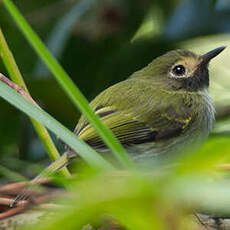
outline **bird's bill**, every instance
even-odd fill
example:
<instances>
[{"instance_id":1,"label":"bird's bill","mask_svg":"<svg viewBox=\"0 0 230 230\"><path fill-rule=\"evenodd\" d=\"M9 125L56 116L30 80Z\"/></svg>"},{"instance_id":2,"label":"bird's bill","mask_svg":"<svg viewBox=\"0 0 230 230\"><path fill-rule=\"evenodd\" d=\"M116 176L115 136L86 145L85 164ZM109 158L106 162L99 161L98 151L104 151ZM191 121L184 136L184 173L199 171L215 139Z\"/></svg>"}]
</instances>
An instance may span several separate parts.
<instances>
[{"instance_id":1,"label":"bird's bill","mask_svg":"<svg viewBox=\"0 0 230 230\"><path fill-rule=\"evenodd\" d=\"M227 46L223 46L219 47L210 51L205 54L200 56L202 60L202 63L206 64L212 59L222 52L226 47Z\"/></svg>"}]
</instances>

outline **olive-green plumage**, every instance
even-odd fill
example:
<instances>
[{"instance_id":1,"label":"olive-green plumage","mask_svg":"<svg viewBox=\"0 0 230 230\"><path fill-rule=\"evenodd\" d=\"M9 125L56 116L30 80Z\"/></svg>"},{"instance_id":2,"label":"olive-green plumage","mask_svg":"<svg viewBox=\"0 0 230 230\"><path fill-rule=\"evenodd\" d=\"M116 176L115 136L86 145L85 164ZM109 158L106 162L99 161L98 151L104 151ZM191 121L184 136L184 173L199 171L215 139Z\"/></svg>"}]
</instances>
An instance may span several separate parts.
<instances>
[{"instance_id":1,"label":"olive-green plumage","mask_svg":"<svg viewBox=\"0 0 230 230\"><path fill-rule=\"evenodd\" d=\"M90 104L96 113L102 120L112 131L121 143L136 161L149 162L151 167L151 159L155 156L160 154L162 156L173 153L182 151L189 145L201 143L206 139L212 127L214 119L214 108L211 100L208 94L209 81L208 68L209 61L223 51L225 47L220 47L200 56L189 51L183 50L175 50L167 53L155 59L147 66L131 75L128 79L110 87L98 95ZM83 115L79 121L74 132L83 140L100 152L108 152L109 150L105 145L94 129ZM76 153L67 147L66 153L46 169L49 173L57 170L69 163L72 158L76 157ZM12 205L13 206L19 201L28 196L25 192L16 198ZM34 182L44 174L41 174L32 181Z\"/></svg>"},{"instance_id":2,"label":"olive-green plumage","mask_svg":"<svg viewBox=\"0 0 230 230\"><path fill-rule=\"evenodd\" d=\"M105 125L109 127L121 143L132 156L134 160L143 160L151 163L150 159L157 155L164 156L168 154L182 151L190 144L202 143L207 137L212 127L214 119L214 108L208 93L209 80L208 67L209 61L223 51L224 47L220 47L200 56L189 51L181 50L177 50L169 52L153 60L149 65L133 74L126 80L116 84L110 87L97 96L90 104L94 110L101 118ZM108 152L109 150L105 145L94 129L83 115L76 126L75 133L83 140L100 152ZM68 164L71 159L76 157L76 153L67 147L67 152L60 158L49 166L46 170L50 173L59 169ZM24 193L17 197L12 205L15 205L18 201L28 196ZM41 177L42 174L33 180L34 184L36 179Z\"/></svg>"},{"instance_id":3,"label":"olive-green plumage","mask_svg":"<svg viewBox=\"0 0 230 230\"><path fill-rule=\"evenodd\" d=\"M209 77L208 74L208 64L210 60L221 52L226 47L220 47L204 55L199 56L189 51L181 50L177 50L169 52L153 60L149 65L133 74L126 80L116 84L110 87L98 95L90 104L93 109L101 118L105 125L109 127L121 143L132 155L134 159L147 159L159 154L165 154L183 150L189 143L194 144L205 139L208 135L212 127L214 119L214 110L212 102L208 94ZM98 151L103 152L109 151L93 127L88 122L83 115L76 126L75 133L83 140Z\"/></svg>"}]
</instances>

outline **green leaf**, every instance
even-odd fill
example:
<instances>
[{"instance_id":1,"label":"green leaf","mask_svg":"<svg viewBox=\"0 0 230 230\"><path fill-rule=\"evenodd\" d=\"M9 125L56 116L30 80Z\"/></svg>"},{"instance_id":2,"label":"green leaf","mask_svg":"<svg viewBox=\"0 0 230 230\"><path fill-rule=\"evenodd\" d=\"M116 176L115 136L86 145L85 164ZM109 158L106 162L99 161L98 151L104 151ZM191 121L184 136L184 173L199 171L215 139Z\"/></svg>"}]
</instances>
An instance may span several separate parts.
<instances>
[{"instance_id":1,"label":"green leaf","mask_svg":"<svg viewBox=\"0 0 230 230\"><path fill-rule=\"evenodd\" d=\"M113 166L102 158L99 154L82 141L76 137L73 133L66 128L60 123L47 113L28 101L18 93L4 83L0 81L0 96L13 105L17 108L36 120L45 126L59 137L69 146L74 150L84 159L92 166L97 168L109 170L107 169L113 169Z\"/></svg>"},{"instance_id":2,"label":"green leaf","mask_svg":"<svg viewBox=\"0 0 230 230\"><path fill-rule=\"evenodd\" d=\"M3 33L0 27L0 55L7 70L12 80L17 84L21 86L29 93L29 92L22 76L15 60L13 55L10 50L6 41ZM57 160L60 156L60 155L49 134L45 127L44 127L40 124L32 119L31 120L31 121L38 135L46 150L48 155L51 160ZM60 172L66 177L70 176L70 174L67 168L65 166Z\"/></svg>"},{"instance_id":3,"label":"green leaf","mask_svg":"<svg viewBox=\"0 0 230 230\"><path fill-rule=\"evenodd\" d=\"M43 43L37 35L31 28L13 3L9 0L4 0L3 2L6 8L11 15L22 32L36 52L41 58L49 69L54 75L56 79L75 105L76 105L92 124L106 144L111 150L114 155L121 163L125 167L129 167L133 165L132 161L128 155L125 150L119 142L114 136L110 130L110 129L103 125L99 118L93 111L89 105L86 99L75 85L71 79L65 71L51 54Z\"/></svg>"},{"instance_id":4,"label":"green leaf","mask_svg":"<svg viewBox=\"0 0 230 230\"><path fill-rule=\"evenodd\" d=\"M83 1L79 1L64 14L64 16L59 19L48 36L48 38L46 42L47 46L54 56L58 59L63 51L64 48L68 40L71 35L72 31L78 20L90 7L94 1L95 0L81 0ZM38 60L35 67L33 75L38 76L38 77L47 76L47 68L44 68L44 67L43 63L39 60Z\"/></svg>"}]
</instances>

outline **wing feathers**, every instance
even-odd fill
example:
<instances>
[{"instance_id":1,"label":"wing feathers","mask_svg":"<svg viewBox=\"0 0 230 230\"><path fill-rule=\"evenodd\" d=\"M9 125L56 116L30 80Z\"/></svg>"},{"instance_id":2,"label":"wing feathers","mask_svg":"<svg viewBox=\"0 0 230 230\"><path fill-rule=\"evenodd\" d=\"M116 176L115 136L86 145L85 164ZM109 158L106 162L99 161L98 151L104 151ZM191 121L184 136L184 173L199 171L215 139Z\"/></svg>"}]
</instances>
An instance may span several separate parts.
<instances>
[{"instance_id":1,"label":"wing feathers","mask_svg":"<svg viewBox=\"0 0 230 230\"><path fill-rule=\"evenodd\" d=\"M162 115L158 115L155 119L156 120L155 127L149 127L143 122L134 119L132 114L121 112L111 106L98 106L95 110L96 114L100 117L105 125L111 129L111 130L121 143L123 145L126 147L135 144L139 144L154 141L160 141L165 139L174 137L180 135L183 131L189 124L191 120L191 117L186 117L170 116L166 113L162 113ZM94 128L83 118L81 118L76 128L75 133L82 139L95 149L99 151L107 151L108 149L101 139L98 135Z\"/></svg>"},{"instance_id":2,"label":"wing feathers","mask_svg":"<svg viewBox=\"0 0 230 230\"><path fill-rule=\"evenodd\" d=\"M153 131L148 128L143 124L141 124L137 121L132 121L110 128L111 130L121 143L122 145L127 146L134 144L138 144L154 140L155 138L156 132ZM84 139L89 145L98 150L107 150L106 146L105 145L99 136L96 136ZM128 125L133 124L130 126Z\"/></svg>"}]
</instances>

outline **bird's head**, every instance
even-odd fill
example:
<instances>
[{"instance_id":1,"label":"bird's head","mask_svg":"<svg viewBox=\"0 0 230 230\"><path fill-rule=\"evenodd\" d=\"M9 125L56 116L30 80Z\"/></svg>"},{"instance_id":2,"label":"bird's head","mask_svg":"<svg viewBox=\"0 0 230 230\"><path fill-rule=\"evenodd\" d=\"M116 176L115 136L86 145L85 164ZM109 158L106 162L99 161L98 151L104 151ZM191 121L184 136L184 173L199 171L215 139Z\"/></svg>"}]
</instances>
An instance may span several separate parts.
<instances>
[{"instance_id":1,"label":"bird's head","mask_svg":"<svg viewBox=\"0 0 230 230\"><path fill-rule=\"evenodd\" d=\"M153 60L144 70L143 77L147 76L153 80L162 84L163 83L166 88L171 89L179 90L180 89L190 91L196 91L201 90L209 86L209 80L208 65L211 59L215 57L227 47L223 46L211 51L203 55L197 55L191 51L183 50L174 50L167 53Z\"/></svg>"}]
</instances>

